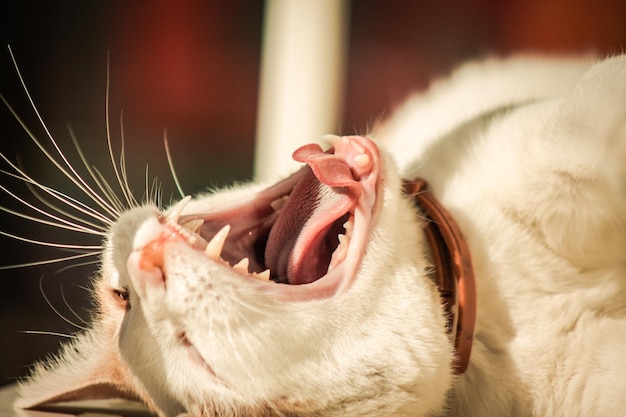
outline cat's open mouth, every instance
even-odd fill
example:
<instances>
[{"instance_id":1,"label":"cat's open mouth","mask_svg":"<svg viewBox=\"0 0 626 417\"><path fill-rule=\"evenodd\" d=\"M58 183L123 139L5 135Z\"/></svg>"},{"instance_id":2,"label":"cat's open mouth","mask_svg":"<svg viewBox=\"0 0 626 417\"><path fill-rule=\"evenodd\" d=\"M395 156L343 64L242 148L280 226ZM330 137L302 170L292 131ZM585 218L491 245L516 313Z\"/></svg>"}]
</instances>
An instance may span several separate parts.
<instances>
[{"instance_id":1,"label":"cat's open mouth","mask_svg":"<svg viewBox=\"0 0 626 417\"><path fill-rule=\"evenodd\" d=\"M334 147L325 152L316 144L305 145L294 152L294 159L308 164L288 178L238 203L216 211L179 215L185 204L172 208L164 218L171 223L174 217L193 247L204 250L207 256L214 261L219 261L247 277L259 278L256 282L267 291L279 293L290 299L307 299L332 295L352 282L365 251L377 206L377 197L381 174L381 163L378 148L371 140L359 136L341 137L325 137Z\"/></svg>"}]
</instances>

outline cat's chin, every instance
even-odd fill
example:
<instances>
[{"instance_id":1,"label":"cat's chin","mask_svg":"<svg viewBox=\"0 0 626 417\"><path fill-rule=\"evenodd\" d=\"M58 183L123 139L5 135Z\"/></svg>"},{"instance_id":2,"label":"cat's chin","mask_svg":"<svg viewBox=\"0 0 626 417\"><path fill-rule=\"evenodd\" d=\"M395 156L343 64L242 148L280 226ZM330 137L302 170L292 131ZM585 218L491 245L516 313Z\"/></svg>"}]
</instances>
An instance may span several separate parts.
<instances>
[{"instance_id":1,"label":"cat's chin","mask_svg":"<svg viewBox=\"0 0 626 417\"><path fill-rule=\"evenodd\" d=\"M303 168L286 179L257 193L247 196L240 202L204 212L190 212L185 209L190 199L185 199L162 216L155 213L137 231L131 251L127 257L129 267L139 279L151 281L167 280L167 267L164 263L164 254L169 246L181 244L204 254L204 265L222 275L235 275L234 279L242 279L258 290L281 301L303 301L330 297L342 293L351 286L364 256L379 209L382 190L383 164L378 148L370 139L357 136L346 137L326 136L333 146L326 152L317 144L303 146L294 152L294 159L307 164ZM117 223L125 223L122 217Z\"/></svg>"}]
</instances>

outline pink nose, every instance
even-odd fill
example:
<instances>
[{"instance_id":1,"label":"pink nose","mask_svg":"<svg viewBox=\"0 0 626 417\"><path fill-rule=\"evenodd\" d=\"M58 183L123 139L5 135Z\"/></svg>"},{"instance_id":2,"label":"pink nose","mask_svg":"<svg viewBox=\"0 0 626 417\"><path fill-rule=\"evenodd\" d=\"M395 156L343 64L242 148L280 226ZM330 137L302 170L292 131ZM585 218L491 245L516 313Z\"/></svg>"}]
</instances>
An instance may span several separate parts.
<instances>
[{"instance_id":1,"label":"pink nose","mask_svg":"<svg viewBox=\"0 0 626 417\"><path fill-rule=\"evenodd\" d=\"M176 230L166 225L162 225L153 235L146 239L138 249L134 249L129 256L127 262L127 269L134 286L140 297L144 296L147 289L153 287L165 287L165 276L164 272L165 267L164 256L164 251L166 246L171 243L176 243L185 242L185 238Z\"/></svg>"}]
</instances>

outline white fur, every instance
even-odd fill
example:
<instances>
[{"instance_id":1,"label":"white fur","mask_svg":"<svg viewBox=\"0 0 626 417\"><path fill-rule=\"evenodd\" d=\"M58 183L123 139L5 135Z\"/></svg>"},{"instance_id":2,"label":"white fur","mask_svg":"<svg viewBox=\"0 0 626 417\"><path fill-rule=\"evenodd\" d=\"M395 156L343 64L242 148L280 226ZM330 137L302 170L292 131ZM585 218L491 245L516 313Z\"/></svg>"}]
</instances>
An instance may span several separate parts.
<instances>
[{"instance_id":1,"label":"white fur","mask_svg":"<svg viewBox=\"0 0 626 417\"><path fill-rule=\"evenodd\" d=\"M21 406L47 402L43 386L57 374L74 381L91 380L74 362L97 362L98 352L118 349L125 378L110 383L119 390L128 389L163 416L186 412L192 415L413 416L619 416L626 406L626 220L626 56L619 56L595 64L591 59L522 57L469 64L422 95L414 97L373 135L390 151L384 157L385 184L382 208L355 285L342 297L284 304L259 293L228 269L206 263L204 256L182 244L169 246L165 257L170 271L166 286L144 285L128 261L132 237L151 231L151 210L131 210L117 222L104 258L103 283L115 268L130 289L131 309L121 312L102 295L103 313L97 320L114 323L112 331L85 337L80 343L91 347L87 360L69 351L51 370L40 369L22 391ZM452 348L446 334L440 299L429 275L430 265L419 216L401 190L400 178L426 178L436 195L459 224L470 246L477 278L478 314L470 365L465 375L452 375ZM244 187L200 198L187 208L188 212L238 200L250 192ZM215 377L194 360L178 338L182 330L213 369ZM54 390L71 390L71 382Z\"/></svg>"}]
</instances>

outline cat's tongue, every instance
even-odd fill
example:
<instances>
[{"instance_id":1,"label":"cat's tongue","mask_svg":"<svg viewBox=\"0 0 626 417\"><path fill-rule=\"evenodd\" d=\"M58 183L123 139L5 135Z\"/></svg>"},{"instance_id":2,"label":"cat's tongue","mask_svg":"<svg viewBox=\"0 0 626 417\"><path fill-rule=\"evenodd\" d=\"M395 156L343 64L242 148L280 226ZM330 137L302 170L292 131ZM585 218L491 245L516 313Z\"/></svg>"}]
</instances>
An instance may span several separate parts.
<instances>
[{"instance_id":1,"label":"cat's tongue","mask_svg":"<svg viewBox=\"0 0 626 417\"><path fill-rule=\"evenodd\" d=\"M354 178L350 168L342 157L333 154L331 150L325 153L317 144L310 144L300 148L294 152L293 159L308 164L302 169L307 171L300 182L295 186L270 232L265 252L265 264L281 279L286 279L291 284L303 284L312 282L326 274L333 251L337 245L337 234L342 232L341 225L335 223L355 205L361 193L361 185Z\"/></svg>"}]
</instances>

